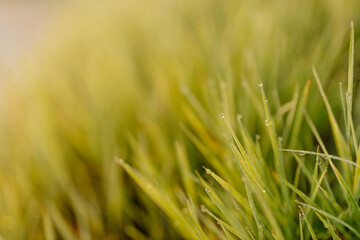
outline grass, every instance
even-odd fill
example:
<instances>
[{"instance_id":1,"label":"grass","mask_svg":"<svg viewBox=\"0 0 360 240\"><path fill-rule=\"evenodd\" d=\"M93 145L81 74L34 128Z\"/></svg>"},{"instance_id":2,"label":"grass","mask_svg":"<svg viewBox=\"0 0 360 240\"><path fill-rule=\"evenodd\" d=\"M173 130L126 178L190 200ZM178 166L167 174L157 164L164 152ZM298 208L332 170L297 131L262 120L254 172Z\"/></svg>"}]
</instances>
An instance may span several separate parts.
<instances>
[{"instance_id":1,"label":"grass","mask_svg":"<svg viewBox=\"0 0 360 240\"><path fill-rule=\"evenodd\" d=\"M6 239L253 239L360 239L360 181L358 79L358 31L357 2L319 1L212 1L152 2L107 0L108 5L90 2L85 6L76 2L63 9L47 43L23 62L13 80L3 87L0 104L0 237Z\"/></svg>"}]
</instances>

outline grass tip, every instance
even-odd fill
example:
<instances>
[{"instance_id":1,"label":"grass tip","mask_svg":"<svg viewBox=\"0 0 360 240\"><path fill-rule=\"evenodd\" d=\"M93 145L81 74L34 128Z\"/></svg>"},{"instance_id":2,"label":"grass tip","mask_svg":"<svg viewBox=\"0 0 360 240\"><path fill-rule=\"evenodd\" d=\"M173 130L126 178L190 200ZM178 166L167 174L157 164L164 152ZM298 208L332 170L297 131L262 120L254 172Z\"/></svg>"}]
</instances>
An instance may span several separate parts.
<instances>
[{"instance_id":1,"label":"grass tip","mask_svg":"<svg viewBox=\"0 0 360 240\"><path fill-rule=\"evenodd\" d=\"M114 158L115 163L122 165L124 165L124 163L125 163L123 159L116 156Z\"/></svg>"}]
</instances>

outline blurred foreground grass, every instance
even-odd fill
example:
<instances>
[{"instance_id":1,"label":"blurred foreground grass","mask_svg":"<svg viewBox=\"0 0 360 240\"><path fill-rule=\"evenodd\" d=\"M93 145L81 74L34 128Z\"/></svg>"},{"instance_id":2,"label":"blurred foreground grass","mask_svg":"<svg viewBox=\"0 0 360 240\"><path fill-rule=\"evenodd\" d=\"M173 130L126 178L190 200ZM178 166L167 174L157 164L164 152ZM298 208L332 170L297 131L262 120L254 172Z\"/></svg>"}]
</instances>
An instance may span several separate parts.
<instances>
[{"instance_id":1,"label":"blurred foreground grass","mask_svg":"<svg viewBox=\"0 0 360 240\"><path fill-rule=\"evenodd\" d=\"M233 239L330 239L359 239L360 235L359 184L359 168L346 162L331 160L329 153L354 162L358 158L359 110L357 90L359 77L359 58L355 56L354 88L348 78L350 22L354 21L355 30L359 28L359 1L324 1L204 1L106 1L100 2L74 3L66 9L51 33L52 37L41 49L39 54L25 59L14 78L2 87L0 106L0 235L6 239ZM332 108L333 115L325 106L312 70L313 64ZM324 154L317 156L304 152L283 152L281 148L305 150ZM354 32L355 53L359 53L358 34Z\"/></svg>"}]
</instances>

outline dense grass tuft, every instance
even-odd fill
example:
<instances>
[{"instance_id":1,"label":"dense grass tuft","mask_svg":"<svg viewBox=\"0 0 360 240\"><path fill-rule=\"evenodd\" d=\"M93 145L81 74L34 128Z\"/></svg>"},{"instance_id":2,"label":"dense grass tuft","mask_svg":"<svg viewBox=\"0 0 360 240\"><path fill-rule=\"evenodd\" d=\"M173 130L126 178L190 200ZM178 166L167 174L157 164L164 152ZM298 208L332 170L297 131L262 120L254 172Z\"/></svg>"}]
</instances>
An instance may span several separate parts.
<instances>
[{"instance_id":1,"label":"dense grass tuft","mask_svg":"<svg viewBox=\"0 0 360 240\"><path fill-rule=\"evenodd\" d=\"M16 78L3 87L0 104L0 237L7 239L262 239L360 239L360 186L359 121L360 111L358 90L359 70L358 51L359 5L357 1L227 1L121 1L107 0L100 3L74 3L64 10L49 42L19 68Z\"/></svg>"}]
</instances>

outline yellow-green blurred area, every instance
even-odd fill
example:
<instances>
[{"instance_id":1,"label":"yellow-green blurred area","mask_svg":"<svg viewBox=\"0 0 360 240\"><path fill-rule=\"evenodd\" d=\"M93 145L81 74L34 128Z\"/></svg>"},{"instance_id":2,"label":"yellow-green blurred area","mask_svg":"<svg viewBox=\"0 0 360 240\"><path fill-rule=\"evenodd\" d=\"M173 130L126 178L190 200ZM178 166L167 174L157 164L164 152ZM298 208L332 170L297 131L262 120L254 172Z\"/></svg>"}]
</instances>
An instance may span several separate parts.
<instances>
[{"instance_id":1,"label":"yellow-green blurred area","mask_svg":"<svg viewBox=\"0 0 360 240\"><path fill-rule=\"evenodd\" d=\"M342 113L338 81L346 82L347 75L349 27L352 20L355 27L355 56L360 54L359 34L360 28L359 1L322 0L274 1L197 0L171 1L167 0L131 1L104 0L100 1L78 1L63 3L52 17L45 18L52 22L46 29L46 38L18 61L13 70L1 73L0 120L0 236L8 239L183 239L162 211L140 190L114 161L114 156L119 156L148 178L159 185L164 192L175 199L181 187L181 174L176 158L175 142L184 143L192 174L206 164L210 155L222 162L226 141L222 134L225 128L219 121L219 113L223 111L230 120L235 122L237 113L242 114L244 123L250 135L265 135L261 97L257 84L260 80L264 85L272 111L279 124L276 128L283 129L282 117L287 114L286 104L303 88L307 80L312 77L311 70L312 64L316 67L336 116L341 120ZM330 130L326 112L318 90L311 85L308 110L325 140ZM309 128L303 127L294 147L301 149L314 149L315 144ZM356 89L359 76L359 58L355 57L354 103L359 100ZM208 148L209 155L204 155L188 137L192 134L201 141L200 145ZM270 157L270 140L264 136L261 147L265 158ZM359 105L354 105L355 124L359 122Z\"/></svg>"}]
</instances>

